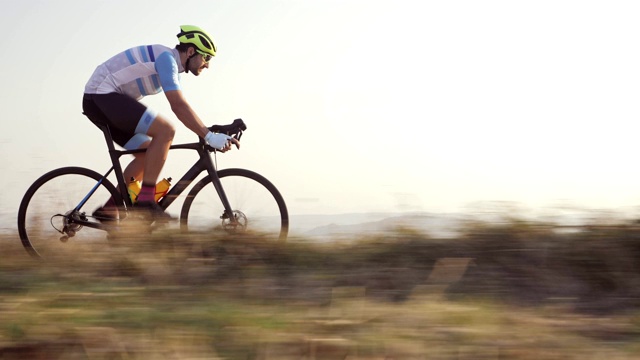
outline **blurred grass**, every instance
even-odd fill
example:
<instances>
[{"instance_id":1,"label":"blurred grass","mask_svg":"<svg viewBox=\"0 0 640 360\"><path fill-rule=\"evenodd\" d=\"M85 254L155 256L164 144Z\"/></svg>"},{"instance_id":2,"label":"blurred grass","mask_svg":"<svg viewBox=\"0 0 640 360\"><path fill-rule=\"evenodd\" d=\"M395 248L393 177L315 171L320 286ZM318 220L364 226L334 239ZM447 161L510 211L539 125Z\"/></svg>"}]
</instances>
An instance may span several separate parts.
<instances>
[{"instance_id":1,"label":"blurred grass","mask_svg":"<svg viewBox=\"0 0 640 360\"><path fill-rule=\"evenodd\" d=\"M610 222L561 231L552 224L507 217L498 221L470 220L462 226L456 239L438 239L408 228L400 228L374 236L358 237L348 243L313 243L301 237L281 246L256 233L226 239L164 230L148 234L132 232L122 234L106 249L80 248L42 263L29 258L16 236L7 235L0 240L0 359L42 358L51 359L386 359L631 359L640 358L640 239L640 229L634 223Z\"/></svg>"}]
</instances>

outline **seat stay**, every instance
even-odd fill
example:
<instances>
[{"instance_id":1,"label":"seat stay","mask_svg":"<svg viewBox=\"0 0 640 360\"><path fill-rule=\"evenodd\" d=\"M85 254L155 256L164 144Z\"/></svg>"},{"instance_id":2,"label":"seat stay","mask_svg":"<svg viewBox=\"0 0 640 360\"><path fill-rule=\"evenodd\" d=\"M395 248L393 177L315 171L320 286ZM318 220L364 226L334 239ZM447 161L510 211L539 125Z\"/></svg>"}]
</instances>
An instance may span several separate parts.
<instances>
[{"instance_id":1,"label":"seat stay","mask_svg":"<svg viewBox=\"0 0 640 360\"><path fill-rule=\"evenodd\" d=\"M93 187L78 204L74 209L74 211L79 211L84 205L88 200L95 192L103 182L109 175L114 169L114 167L111 167Z\"/></svg>"}]
</instances>

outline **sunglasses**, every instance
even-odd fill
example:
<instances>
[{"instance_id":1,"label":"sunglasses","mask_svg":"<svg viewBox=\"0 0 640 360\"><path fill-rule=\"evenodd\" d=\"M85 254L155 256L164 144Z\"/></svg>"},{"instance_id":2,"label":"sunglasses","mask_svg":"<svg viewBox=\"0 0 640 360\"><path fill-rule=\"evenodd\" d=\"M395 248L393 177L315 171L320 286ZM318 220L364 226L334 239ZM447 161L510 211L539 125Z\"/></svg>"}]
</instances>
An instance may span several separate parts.
<instances>
[{"instance_id":1,"label":"sunglasses","mask_svg":"<svg viewBox=\"0 0 640 360\"><path fill-rule=\"evenodd\" d=\"M212 56L208 54L206 54L198 50L197 52L201 55L202 55L202 57L205 63L208 63L212 58Z\"/></svg>"}]
</instances>

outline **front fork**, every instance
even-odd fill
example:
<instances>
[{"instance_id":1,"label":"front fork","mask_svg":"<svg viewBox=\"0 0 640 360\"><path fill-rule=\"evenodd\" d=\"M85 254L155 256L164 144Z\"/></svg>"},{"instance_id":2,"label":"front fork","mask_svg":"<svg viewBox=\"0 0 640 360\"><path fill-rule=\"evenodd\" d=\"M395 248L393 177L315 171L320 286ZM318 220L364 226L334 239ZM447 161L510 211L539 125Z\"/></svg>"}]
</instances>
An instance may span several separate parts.
<instances>
[{"instance_id":1,"label":"front fork","mask_svg":"<svg viewBox=\"0 0 640 360\"><path fill-rule=\"evenodd\" d=\"M219 217L223 220L223 224L226 224L226 221L230 221L232 226L237 226L238 222L238 218L234 212L225 193L221 183L220 179L214 166L210 156L207 156L208 161L204 161L204 164L213 185L224 207L224 213Z\"/></svg>"}]
</instances>

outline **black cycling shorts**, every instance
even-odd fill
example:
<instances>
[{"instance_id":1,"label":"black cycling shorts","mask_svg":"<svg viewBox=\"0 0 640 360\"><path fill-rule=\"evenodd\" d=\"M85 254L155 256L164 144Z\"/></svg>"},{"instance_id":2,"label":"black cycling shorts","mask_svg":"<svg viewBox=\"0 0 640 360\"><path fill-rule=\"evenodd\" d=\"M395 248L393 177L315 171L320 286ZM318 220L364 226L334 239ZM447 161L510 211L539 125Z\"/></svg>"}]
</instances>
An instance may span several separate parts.
<instances>
[{"instance_id":1,"label":"black cycling shorts","mask_svg":"<svg viewBox=\"0 0 640 360\"><path fill-rule=\"evenodd\" d=\"M126 95L115 93L108 94L84 94L83 101L83 112L95 125L104 124L108 125L114 142L126 149L130 150L139 148L145 142L151 140L147 133L149 127L158 114L136 100Z\"/></svg>"}]
</instances>

